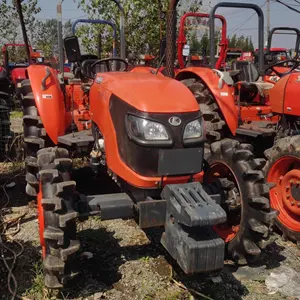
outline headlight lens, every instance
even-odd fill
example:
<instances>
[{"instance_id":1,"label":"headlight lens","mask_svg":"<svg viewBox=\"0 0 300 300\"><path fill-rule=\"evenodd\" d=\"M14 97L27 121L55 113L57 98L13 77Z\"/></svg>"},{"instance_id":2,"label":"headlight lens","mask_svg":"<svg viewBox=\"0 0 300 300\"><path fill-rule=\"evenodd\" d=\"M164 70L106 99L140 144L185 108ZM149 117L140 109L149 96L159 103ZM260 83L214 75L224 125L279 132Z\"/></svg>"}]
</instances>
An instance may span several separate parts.
<instances>
[{"instance_id":1,"label":"headlight lens","mask_svg":"<svg viewBox=\"0 0 300 300\"><path fill-rule=\"evenodd\" d=\"M187 124L184 131L183 139L186 140L193 139L197 139L201 138L203 134L203 130L202 126L201 121L202 120L198 119Z\"/></svg>"},{"instance_id":2,"label":"headlight lens","mask_svg":"<svg viewBox=\"0 0 300 300\"><path fill-rule=\"evenodd\" d=\"M169 141L171 140L165 126L159 123L155 122L145 119L137 117L132 115L128 115L127 118L127 129L129 136L133 138L133 139L137 139L141 141L153 141L151 142L160 141Z\"/></svg>"}]
</instances>

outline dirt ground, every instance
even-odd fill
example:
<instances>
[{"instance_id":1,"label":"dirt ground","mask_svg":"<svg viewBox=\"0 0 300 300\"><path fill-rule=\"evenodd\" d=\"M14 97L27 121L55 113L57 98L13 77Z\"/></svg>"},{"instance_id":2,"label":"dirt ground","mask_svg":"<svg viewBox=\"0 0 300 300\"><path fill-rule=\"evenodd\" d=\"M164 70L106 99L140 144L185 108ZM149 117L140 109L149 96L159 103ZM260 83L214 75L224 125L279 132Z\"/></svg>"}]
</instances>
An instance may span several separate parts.
<instances>
[{"instance_id":1,"label":"dirt ground","mask_svg":"<svg viewBox=\"0 0 300 300\"><path fill-rule=\"evenodd\" d=\"M269 295L265 282L267 276L282 266L287 266L298 272L300 271L300 251L292 242L285 242L279 239L265 251L260 262L253 266L237 268L231 261L226 261L222 273L191 276L185 276L159 243L161 230L152 230L146 233L139 229L134 220L125 220L101 221L98 217L94 217L82 223L78 223L78 230L81 243L81 248L77 261L77 266L80 272L66 288L59 293L49 292L44 286L39 242L38 225L35 209L26 207L24 191L25 183L23 164L0 164L0 187L6 182L14 182L16 185L7 189L9 200L7 207L12 209L1 211L5 216L6 220L11 220L25 213L26 215L21 219L19 231L14 236L15 226L7 230L15 240L22 244L24 248L23 252L18 258L16 266L13 271L18 285L18 295L24 299L71 299L146 300L154 299L177 300L191 299L258 300L297 299L285 297L279 293ZM92 174L86 169L75 172L75 177L85 179L79 181L78 190L93 190L93 192L107 192L113 187L105 180L99 191L97 184L93 181ZM0 299L12 299L8 291L7 278L8 273L0 259ZM20 246L8 240L4 244L12 248L15 252L19 252ZM1 188L0 208L4 206L8 199ZM4 252L6 256L10 256L9 252Z\"/></svg>"}]
</instances>

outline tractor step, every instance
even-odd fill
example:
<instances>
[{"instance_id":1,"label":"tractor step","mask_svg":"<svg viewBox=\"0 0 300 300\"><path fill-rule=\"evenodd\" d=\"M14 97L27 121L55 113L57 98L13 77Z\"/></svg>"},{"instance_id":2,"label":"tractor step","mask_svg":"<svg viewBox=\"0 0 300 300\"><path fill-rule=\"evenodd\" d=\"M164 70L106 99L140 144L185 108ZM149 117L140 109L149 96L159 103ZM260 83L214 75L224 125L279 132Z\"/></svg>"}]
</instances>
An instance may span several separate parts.
<instances>
[{"instance_id":1,"label":"tractor step","mask_svg":"<svg viewBox=\"0 0 300 300\"><path fill-rule=\"evenodd\" d=\"M129 219L133 217L133 202L127 194L123 193L118 193L114 194L110 194L87 196L81 196L81 200L79 204L79 210L80 214L79 217L86 216L95 215L99 215L101 218L101 220L122 219Z\"/></svg>"},{"instance_id":2,"label":"tractor step","mask_svg":"<svg viewBox=\"0 0 300 300\"><path fill-rule=\"evenodd\" d=\"M80 147L85 147L95 142L91 131L89 130L83 130L83 131L67 134L63 136L59 136L58 138L58 142L61 144L66 145L71 147L75 146Z\"/></svg>"},{"instance_id":3,"label":"tractor step","mask_svg":"<svg viewBox=\"0 0 300 300\"><path fill-rule=\"evenodd\" d=\"M247 136L256 138L260 136L265 137L270 136L274 136L272 135L276 134L276 130L274 128L275 123L267 122L262 122L252 121L251 123L247 124L240 125L237 129L236 132L237 135Z\"/></svg>"},{"instance_id":4,"label":"tractor step","mask_svg":"<svg viewBox=\"0 0 300 300\"><path fill-rule=\"evenodd\" d=\"M213 230L212 226L226 222L226 213L219 204L216 203L204 190L200 183L186 183L188 184L167 185L162 192L162 198L166 200L167 204L166 214L165 231L161 239L162 244L179 265L186 274L191 274L219 270L223 267L224 259L225 243Z\"/></svg>"}]
</instances>

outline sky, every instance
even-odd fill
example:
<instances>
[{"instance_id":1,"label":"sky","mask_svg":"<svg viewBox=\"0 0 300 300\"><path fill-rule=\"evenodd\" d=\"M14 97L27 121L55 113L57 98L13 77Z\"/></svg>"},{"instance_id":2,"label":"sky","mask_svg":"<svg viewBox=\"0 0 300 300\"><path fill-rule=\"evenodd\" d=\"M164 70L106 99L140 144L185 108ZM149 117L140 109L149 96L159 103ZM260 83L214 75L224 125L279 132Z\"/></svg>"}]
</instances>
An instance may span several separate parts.
<instances>
[{"instance_id":1,"label":"sky","mask_svg":"<svg viewBox=\"0 0 300 300\"><path fill-rule=\"evenodd\" d=\"M216 12L223 15L226 17L228 25L228 35L231 37L234 33L238 35L251 36L255 46L257 45L258 31L258 21L257 17L252 10L240 9L233 9L229 8L223 9L219 8ZM275 2L275 0L270 0L271 28L280 26L284 26L300 28L300 15L297 13L292 11L280 4ZM77 4L72 0L64 0L63 5L63 19L66 20L70 19L75 20L79 18L83 18L88 16L83 11L77 8ZM56 17L56 5L58 1L54 0L38 0L39 4L42 9L41 13L39 13L38 18L42 20ZM285 35L276 35L272 44L275 47L279 47L294 48L295 42L295 36ZM254 3L262 7L265 14L265 26L266 24L266 0L248 0L249 3ZM203 6L205 10L210 10L210 7L221 1L215 0L203 0ZM293 0L283 0L281 1L292 6L300 10L300 4ZM247 2L247 0L232 0L229 2ZM145 0L145 3L150 3L154 0Z\"/></svg>"}]
</instances>

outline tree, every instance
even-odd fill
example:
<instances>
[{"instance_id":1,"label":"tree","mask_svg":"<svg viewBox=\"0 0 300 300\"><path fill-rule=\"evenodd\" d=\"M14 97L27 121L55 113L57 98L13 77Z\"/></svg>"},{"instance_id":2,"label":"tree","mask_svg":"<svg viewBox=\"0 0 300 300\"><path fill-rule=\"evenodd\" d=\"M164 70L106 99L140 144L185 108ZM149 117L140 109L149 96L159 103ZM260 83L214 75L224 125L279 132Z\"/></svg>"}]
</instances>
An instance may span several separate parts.
<instances>
[{"instance_id":1,"label":"tree","mask_svg":"<svg viewBox=\"0 0 300 300\"><path fill-rule=\"evenodd\" d=\"M14 5L14 1L2 0L0 4L0 44L11 43L22 43L23 41L21 32L19 19L17 11ZM23 11L25 24L29 34L29 39L31 43L33 40L37 22L35 15L40 12L41 9L38 5L38 0L22 0L22 9Z\"/></svg>"},{"instance_id":2,"label":"tree","mask_svg":"<svg viewBox=\"0 0 300 300\"><path fill-rule=\"evenodd\" d=\"M147 5L143 0L124 0L120 2L124 5L126 23L125 27L126 33L126 37L127 51L139 54L143 54L145 45L148 44L150 52L155 55L158 51L160 43L160 37L165 36L166 22L166 11L170 0L157 0L151 1L151 5ZM102 26L91 26L85 25L78 29L78 34L81 40L84 51L90 52L96 54L97 49L97 45L96 41L100 33L102 37L102 44L104 51L109 52L112 47L112 32L110 28ZM115 3L111 0L79 0L79 6L84 12L88 14L89 18L111 20L116 24L119 29L119 12ZM191 0L178 7L179 17L187 11L199 11L202 3L200 0L192 1ZM91 39L96 42L91 43Z\"/></svg>"},{"instance_id":3,"label":"tree","mask_svg":"<svg viewBox=\"0 0 300 300\"><path fill-rule=\"evenodd\" d=\"M238 37L234 34L229 41L229 48L240 48L244 51L247 52L254 51L254 47L253 44L251 37L246 37L246 38L242 35L239 37Z\"/></svg>"},{"instance_id":4,"label":"tree","mask_svg":"<svg viewBox=\"0 0 300 300\"><path fill-rule=\"evenodd\" d=\"M58 55L58 39L57 24L57 20L55 19L48 19L50 20L40 21L38 23L38 30L37 30L35 38L33 42L36 48L42 50L46 59L50 59ZM72 34L71 27L72 29L72 24L71 20L69 20L63 24L63 36L66 37L71 35Z\"/></svg>"}]
</instances>

